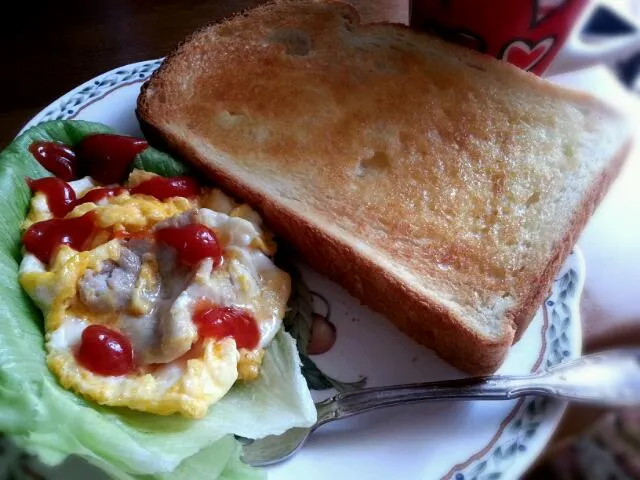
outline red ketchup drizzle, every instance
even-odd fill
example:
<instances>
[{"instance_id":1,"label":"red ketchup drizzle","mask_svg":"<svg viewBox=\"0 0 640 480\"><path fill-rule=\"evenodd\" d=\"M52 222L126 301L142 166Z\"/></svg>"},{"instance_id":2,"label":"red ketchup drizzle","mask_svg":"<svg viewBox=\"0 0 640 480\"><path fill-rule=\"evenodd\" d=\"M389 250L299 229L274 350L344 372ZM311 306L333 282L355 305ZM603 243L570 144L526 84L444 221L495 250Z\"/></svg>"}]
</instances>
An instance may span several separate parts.
<instances>
[{"instance_id":1,"label":"red ketchup drizzle","mask_svg":"<svg viewBox=\"0 0 640 480\"><path fill-rule=\"evenodd\" d=\"M80 365L96 374L106 376L116 376L128 374L134 369L134 361L133 350L130 341L123 334L102 325L90 325L82 333L80 346L76 353L76 358Z\"/></svg>"},{"instance_id":2,"label":"red ketchup drizzle","mask_svg":"<svg viewBox=\"0 0 640 480\"><path fill-rule=\"evenodd\" d=\"M27 251L33 254L44 263L49 263L52 255L58 246L65 244L78 251L85 250L90 247L90 242L97 230L95 212L92 211L85 214L80 217L48 220L33 224L24 234L22 240Z\"/></svg>"},{"instance_id":3,"label":"red ketchup drizzle","mask_svg":"<svg viewBox=\"0 0 640 480\"><path fill-rule=\"evenodd\" d=\"M145 140L137 138L111 134L95 134L84 137L75 147L76 152L88 174L100 183L107 184L118 183L124 180L137 154L146 149L149 145Z\"/></svg>"},{"instance_id":4,"label":"red ketchup drizzle","mask_svg":"<svg viewBox=\"0 0 640 480\"><path fill-rule=\"evenodd\" d=\"M45 177L35 180L31 179L27 179L27 183L33 192L42 192L46 196L48 207L55 217L62 217L72 210L75 205L76 200L76 196L74 191L70 185L61 179L54 177Z\"/></svg>"},{"instance_id":5,"label":"red ketchup drizzle","mask_svg":"<svg viewBox=\"0 0 640 480\"><path fill-rule=\"evenodd\" d=\"M39 141L33 143L29 146L29 150L36 160L47 170L57 177L65 181L70 181L76 179L79 175L78 160L74 151L67 146L56 142Z\"/></svg>"},{"instance_id":6,"label":"red ketchup drizzle","mask_svg":"<svg viewBox=\"0 0 640 480\"><path fill-rule=\"evenodd\" d=\"M160 200L164 200L168 198L177 196L186 197L194 197L199 195L200 189L198 182L192 178L184 176L170 177L162 177L158 176L145 181L130 189L131 194L143 194L155 197Z\"/></svg>"},{"instance_id":7,"label":"red ketchup drizzle","mask_svg":"<svg viewBox=\"0 0 640 480\"><path fill-rule=\"evenodd\" d=\"M191 224L183 227L168 227L159 229L155 232L156 240L169 246L175 249L181 262L190 266L195 266L202 260L209 257L213 258L214 263L214 267L219 265L222 260L222 252L216 236L212 230L201 224Z\"/></svg>"},{"instance_id":8,"label":"red ketchup drizzle","mask_svg":"<svg viewBox=\"0 0 640 480\"><path fill-rule=\"evenodd\" d=\"M260 339L260 333L257 322L248 311L234 307L227 307L217 306L206 300L203 300L197 305L192 319L198 328L200 337L211 337L219 340L229 337L233 338L236 342L237 348L254 349L258 347Z\"/></svg>"},{"instance_id":9,"label":"red ketchup drizzle","mask_svg":"<svg viewBox=\"0 0 640 480\"><path fill-rule=\"evenodd\" d=\"M136 156L148 147L148 143L143 139L112 134L93 134L85 137L73 148L57 142L45 141L34 142L29 146L29 150L37 161L46 169L57 177L65 181L75 180L86 173L101 183L107 184L121 182L127 175Z\"/></svg>"},{"instance_id":10,"label":"red ketchup drizzle","mask_svg":"<svg viewBox=\"0 0 640 480\"><path fill-rule=\"evenodd\" d=\"M77 201L76 205L91 202L96 203L104 199L113 197L125 192L128 189L121 187L103 187L101 188L96 188L91 190L86 193Z\"/></svg>"}]
</instances>

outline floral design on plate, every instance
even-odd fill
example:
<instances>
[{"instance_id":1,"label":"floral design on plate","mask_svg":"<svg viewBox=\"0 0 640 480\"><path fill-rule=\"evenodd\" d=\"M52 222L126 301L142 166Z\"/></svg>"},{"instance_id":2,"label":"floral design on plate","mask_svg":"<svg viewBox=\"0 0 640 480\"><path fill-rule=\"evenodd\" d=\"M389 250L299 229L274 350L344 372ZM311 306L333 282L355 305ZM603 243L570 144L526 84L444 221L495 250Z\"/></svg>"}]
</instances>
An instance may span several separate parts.
<instances>
[{"instance_id":1,"label":"floral design on plate","mask_svg":"<svg viewBox=\"0 0 640 480\"><path fill-rule=\"evenodd\" d=\"M66 95L62 97L49 108L45 109L38 117L38 123L50 120L71 119L77 115L80 109L86 107L88 103L96 100L103 94L107 93L115 87L119 87L127 84L141 82L145 80L160 66L162 59L159 59L151 61L138 63L129 68L125 67L117 69L84 84L74 91L72 95Z\"/></svg>"},{"instance_id":2,"label":"floral design on plate","mask_svg":"<svg viewBox=\"0 0 640 480\"><path fill-rule=\"evenodd\" d=\"M515 415L497 444L487 453L466 466L454 467L444 478L453 478L457 480L498 480L517 458L517 456L527 452L528 441L535 436L549 410L558 407L558 403L546 397L533 397L520 400L514 411ZM578 301L579 283L580 279L576 270L570 266L565 266L555 282L556 286L545 302L544 307L545 321L550 321L545 339L548 352L543 361L535 370L554 366L570 359L571 350L569 337L571 322L574 321L572 304ZM571 252L569 262L575 258L575 253Z\"/></svg>"},{"instance_id":3,"label":"floral design on plate","mask_svg":"<svg viewBox=\"0 0 640 480\"><path fill-rule=\"evenodd\" d=\"M288 307L288 311L284 319L285 330L296 340L302 365L301 370L310 390L318 390L335 389L340 392L363 388L366 384L367 378L363 377L359 380L350 382L338 380L324 373L309 356L316 354L326 353L335 344L336 328L330 319L331 311L331 306L328 300L322 295L309 289L298 268L291 260L291 253L283 248L278 255L277 262L279 266L290 274L292 287ZM314 310L314 299L323 304L325 312L324 314L319 313Z\"/></svg>"}]
</instances>

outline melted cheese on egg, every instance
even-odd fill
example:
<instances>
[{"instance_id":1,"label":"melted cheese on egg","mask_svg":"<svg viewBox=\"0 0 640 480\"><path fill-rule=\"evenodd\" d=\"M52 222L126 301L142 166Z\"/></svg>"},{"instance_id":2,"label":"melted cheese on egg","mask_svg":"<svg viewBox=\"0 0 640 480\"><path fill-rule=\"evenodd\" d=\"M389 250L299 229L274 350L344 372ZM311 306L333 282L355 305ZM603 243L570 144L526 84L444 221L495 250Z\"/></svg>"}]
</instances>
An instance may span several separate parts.
<instances>
[{"instance_id":1,"label":"melted cheese on egg","mask_svg":"<svg viewBox=\"0 0 640 480\"><path fill-rule=\"evenodd\" d=\"M90 202L76 206L68 215L69 218L78 217L90 211L96 211L98 226L102 228L110 228L132 232L147 230L161 221L197 207L194 202L184 197L175 197L162 201L146 195L136 195L132 196L126 192L110 199L107 203L98 205Z\"/></svg>"},{"instance_id":2,"label":"melted cheese on egg","mask_svg":"<svg viewBox=\"0 0 640 480\"><path fill-rule=\"evenodd\" d=\"M274 265L269 256L275 252L275 245L268 234L262 230L260 217L246 205L239 205L217 189L204 191L199 199L175 197L161 201L149 196L126 193L94 203L80 204L67 217L77 217L94 210L99 226L107 232L148 232L157 226L196 222L211 228L224 248L223 263L214 269L212 259L205 259L192 272L179 267L170 270L171 256L164 257L147 245L129 247L121 238L104 233L91 250L78 252L64 245L58 248L49 266L45 265L30 253L24 253L19 276L22 286L44 314L48 365L63 386L101 404L125 407L162 415L178 413L191 418L199 418L232 387L237 379L252 380L258 377L265 348L280 328L290 290L290 277ZM73 354L78 347L83 329L92 324L102 324L120 331L130 339L139 363L137 370L127 375L112 377L98 375L82 367ZM258 323L261 336L259 348L255 350L237 349L233 339L199 339L192 317L196 304L204 298L222 306L236 306L250 311ZM115 279L103 273L105 265L117 270L125 253L137 256L133 266L136 277L125 305L114 311L102 311L85 303L81 291L87 276L100 277L94 284L107 286ZM45 197L35 194L25 224L25 228L34 222L51 218ZM80 196L95 185L89 178L71 184ZM129 185L137 184L153 175L147 172L133 171ZM102 292L95 291L99 300Z\"/></svg>"},{"instance_id":3,"label":"melted cheese on egg","mask_svg":"<svg viewBox=\"0 0 640 480\"><path fill-rule=\"evenodd\" d=\"M57 376L63 387L73 389L87 398L109 406L127 407L133 409L163 415L178 413L190 418L201 418L206 415L208 408L226 394L238 377L238 364L240 356L233 340L227 339L221 341L205 340L201 357L164 365L151 373L111 377L107 377L95 374L79 365L70 348L51 348L50 342L47 363L49 367Z\"/></svg>"}]
</instances>

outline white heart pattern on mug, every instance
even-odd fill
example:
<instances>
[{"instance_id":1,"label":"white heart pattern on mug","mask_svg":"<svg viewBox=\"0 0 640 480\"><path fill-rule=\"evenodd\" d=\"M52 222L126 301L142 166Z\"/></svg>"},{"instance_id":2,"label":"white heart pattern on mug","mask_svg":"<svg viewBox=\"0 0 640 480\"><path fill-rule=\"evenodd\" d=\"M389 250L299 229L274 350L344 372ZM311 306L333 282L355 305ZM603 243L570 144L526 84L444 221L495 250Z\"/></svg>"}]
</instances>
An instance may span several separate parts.
<instances>
[{"instance_id":1,"label":"white heart pattern on mug","mask_svg":"<svg viewBox=\"0 0 640 480\"><path fill-rule=\"evenodd\" d=\"M548 37L537 43L533 43L523 40L517 40L513 41L504 48L500 58L519 67L520 68L527 71L534 67L550 50L554 43L554 37Z\"/></svg>"}]
</instances>

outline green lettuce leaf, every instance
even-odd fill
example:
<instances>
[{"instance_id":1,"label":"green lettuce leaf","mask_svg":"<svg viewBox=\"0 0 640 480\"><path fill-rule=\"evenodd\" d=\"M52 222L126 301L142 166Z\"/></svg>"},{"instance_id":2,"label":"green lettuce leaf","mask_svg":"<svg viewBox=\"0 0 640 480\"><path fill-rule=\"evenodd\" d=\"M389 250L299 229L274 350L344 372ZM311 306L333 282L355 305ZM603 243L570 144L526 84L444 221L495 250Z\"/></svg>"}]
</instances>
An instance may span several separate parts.
<instances>
[{"instance_id":1,"label":"green lettuce leaf","mask_svg":"<svg viewBox=\"0 0 640 480\"><path fill-rule=\"evenodd\" d=\"M205 419L191 420L178 416L161 417L125 409L107 408L88 401L61 387L46 366L41 315L20 287L17 278L21 256L20 225L27 211L30 194L23 177L39 178L48 174L26 150L33 140L55 140L74 145L86 134L111 131L107 126L77 121L52 121L29 129L0 154L0 188L6 200L0 212L0 358L0 430L10 436L17 445L38 456L44 463L56 465L70 455L78 455L99 466L115 478L177 479L190 478L231 479L260 474L239 463L237 445L232 435L254 438L281 433L294 426L309 426L315 421L315 408L301 371L294 340L284 330L279 333L266 351L260 377L254 382L238 382L224 398L212 407ZM136 160L147 169L166 174L183 173L167 155L153 152Z\"/></svg>"},{"instance_id":2,"label":"green lettuce leaf","mask_svg":"<svg viewBox=\"0 0 640 480\"><path fill-rule=\"evenodd\" d=\"M107 466L104 470L116 480L186 480L216 478L218 480L260 480L266 478L264 472L250 467L240 461L241 448L238 442L231 437L227 436L182 462L174 471L168 474L132 476L117 470L113 471Z\"/></svg>"},{"instance_id":3,"label":"green lettuce leaf","mask_svg":"<svg viewBox=\"0 0 640 480\"><path fill-rule=\"evenodd\" d=\"M154 148L149 147L138 155L135 160L133 167L148 171L167 177L184 175L188 175L193 171L186 165L176 160L168 154Z\"/></svg>"},{"instance_id":4,"label":"green lettuce leaf","mask_svg":"<svg viewBox=\"0 0 640 480\"><path fill-rule=\"evenodd\" d=\"M111 464L95 461L93 465L76 456L68 457L62 464L53 467L42 464L36 457L24 457L16 446L6 438L0 438L0 445L3 450L4 467L10 472L18 472L26 470L21 465L28 464L28 470L33 473L28 478L48 478L59 480L70 478L86 478L94 480L107 480L111 478L117 480L186 480L216 478L220 480L253 480L263 479L267 476L262 470L249 467L240 461L241 447L231 436L227 436L182 462L174 471L168 474L148 475L131 475L113 467ZM17 473L16 478L24 477ZM8 478L14 478L10 473Z\"/></svg>"}]
</instances>

